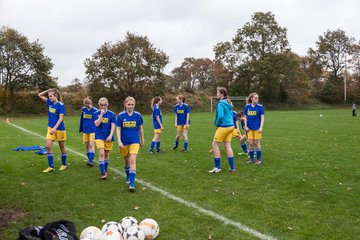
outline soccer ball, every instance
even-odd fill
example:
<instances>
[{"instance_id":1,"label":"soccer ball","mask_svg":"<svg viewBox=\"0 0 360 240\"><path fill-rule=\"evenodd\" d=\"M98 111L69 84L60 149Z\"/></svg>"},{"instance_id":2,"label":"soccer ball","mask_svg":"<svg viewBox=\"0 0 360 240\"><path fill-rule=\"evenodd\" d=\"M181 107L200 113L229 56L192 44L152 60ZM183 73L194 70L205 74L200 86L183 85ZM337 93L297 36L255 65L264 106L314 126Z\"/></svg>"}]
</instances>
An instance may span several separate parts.
<instances>
[{"instance_id":1,"label":"soccer ball","mask_svg":"<svg viewBox=\"0 0 360 240\"><path fill-rule=\"evenodd\" d=\"M146 239L149 240L155 239L158 236L159 232L159 227L158 223L154 220L150 218L146 218L140 222L139 227L144 231Z\"/></svg>"},{"instance_id":2,"label":"soccer ball","mask_svg":"<svg viewBox=\"0 0 360 240\"><path fill-rule=\"evenodd\" d=\"M126 240L145 240L145 234L143 230L137 226L131 226L127 228L126 228L123 234L123 239Z\"/></svg>"},{"instance_id":3,"label":"soccer ball","mask_svg":"<svg viewBox=\"0 0 360 240\"><path fill-rule=\"evenodd\" d=\"M123 239L120 233L117 231L108 230L103 233L102 232L101 239L102 240L123 240Z\"/></svg>"},{"instance_id":4,"label":"soccer ball","mask_svg":"<svg viewBox=\"0 0 360 240\"><path fill-rule=\"evenodd\" d=\"M120 223L118 223L114 221L110 221L110 222L105 223L102 228L101 230L103 234L104 233L108 231L118 232L120 234L122 233L121 228L119 224Z\"/></svg>"},{"instance_id":5,"label":"soccer ball","mask_svg":"<svg viewBox=\"0 0 360 240\"><path fill-rule=\"evenodd\" d=\"M99 228L93 226L89 226L82 231L80 235L80 240L98 240L101 236L102 232L101 231Z\"/></svg>"},{"instance_id":6,"label":"soccer ball","mask_svg":"<svg viewBox=\"0 0 360 240\"><path fill-rule=\"evenodd\" d=\"M119 223L121 230L119 231L124 232L125 229L131 226L136 226L138 225L138 221L133 217L132 216L129 216L122 218Z\"/></svg>"}]
</instances>

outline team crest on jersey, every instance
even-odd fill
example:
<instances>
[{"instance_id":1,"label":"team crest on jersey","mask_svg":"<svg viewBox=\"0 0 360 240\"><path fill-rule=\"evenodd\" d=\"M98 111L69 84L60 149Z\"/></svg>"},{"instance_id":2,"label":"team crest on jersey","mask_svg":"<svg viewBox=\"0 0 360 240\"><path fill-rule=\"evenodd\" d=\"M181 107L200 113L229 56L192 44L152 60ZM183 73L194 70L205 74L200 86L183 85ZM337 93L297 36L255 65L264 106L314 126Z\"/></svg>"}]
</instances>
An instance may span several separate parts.
<instances>
[{"instance_id":1,"label":"team crest on jersey","mask_svg":"<svg viewBox=\"0 0 360 240\"><path fill-rule=\"evenodd\" d=\"M177 110L177 113L182 114L184 113L184 110Z\"/></svg>"},{"instance_id":2,"label":"team crest on jersey","mask_svg":"<svg viewBox=\"0 0 360 240\"><path fill-rule=\"evenodd\" d=\"M90 114L84 114L83 117L85 119L92 119L92 115Z\"/></svg>"},{"instance_id":3,"label":"team crest on jersey","mask_svg":"<svg viewBox=\"0 0 360 240\"><path fill-rule=\"evenodd\" d=\"M123 127L126 128L136 127L136 122L134 121L126 121L128 122L123 122Z\"/></svg>"},{"instance_id":4,"label":"team crest on jersey","mask_svg":"<svg viewBox=\"0 0 360 240\"><path fill-rule=\"evenodd\" d=\"M248 109L247 115L250 116L256 116L257 115L257 111L249 111Z\"/></svg>"},{"instance_id":5,"label":"team crest on jersey","mask_svg":"<svg viewBox=\"0 0 360 240\"><path fill-rule=\"evenodd\" d=\"M102 118L102 123L108 123L108 118Z\"/></svg>"},{"instance_id":6,"label":"team crest on jersey","mask_svg":"<svg viewBox=\"0 0 360 240\"><path fill-rule=\"evenodd\" d=\"M56 109L51 107L49 107L49 111L50 113L54 113L55 114L56 113Z\"/></svg>"}]
</instances>

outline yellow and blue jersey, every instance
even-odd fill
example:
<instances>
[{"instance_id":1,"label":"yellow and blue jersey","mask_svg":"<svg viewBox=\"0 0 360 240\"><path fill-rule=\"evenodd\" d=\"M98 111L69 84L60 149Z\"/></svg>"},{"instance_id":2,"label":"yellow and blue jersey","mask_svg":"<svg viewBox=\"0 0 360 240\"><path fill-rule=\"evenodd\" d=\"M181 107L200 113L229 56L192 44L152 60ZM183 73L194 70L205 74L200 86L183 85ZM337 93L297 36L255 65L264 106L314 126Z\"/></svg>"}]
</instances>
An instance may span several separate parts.
<instances>
[{"instance_id":1,"label":"yellow and blue jersey","mask_svg":"<svg viewBox=\"0 0 360 240\"><path fill-rule=\"evenodd\" d=\"M175 105L174 110L174 112L177 116L177 125L186 125L187 114L190 113L190 107L185 103L183 103L181 107L180 104ZM190 120L189 118L189 122L190 124Z\"/></svg>"},{"instance_id":2,"label":"yellow and blue jersey","mask_svg":"<svg viewBox=\"0 0 360 240\"><path fill-rule=\"evenodd\" d=\"M156 116L158 116L161 123L162 123L162 115L160 107L158 105L154 104L153 109L152 116L154 129L159 129L161 128L159 123L158 122L156 118Z\"/></svg>"},{"instance_id":3,"label":"yellow and blue jersey","mask_svg":"<svg viewBox=\"0 0 360 240\"><path fill-rule=\"evenodd\" d=\"M93 107L90 109L85 108L87 107L83 107L82 110L80 121L80 125L79 132L82 132L87 134L94 133L95 133L96 127L95 123L94 122L94 118L93 114L98 110L97 108Z\"/></svg>"},{"instance_id":4,"label":"yellow and blue jersey","mask_svg":"<svg viewBox=\"0 0 360 240\"><path fill-rule=\"evenodd\" d=\"M118 114L118 116L116 120L116 126L121 128L121 134L120 139L124 146L130 145L133 144L138 144L140 143L139 130L140 126L143 125L143 120L142 115L138 112L134 111L132 115L131 116L126 112L128 111L123 111Z\"/></svg>"},{"instance_id":5,"label":"yellow and blue jersey","mask_svg":"<svg viewBox=\"0 0 360 240\"><path fill-rule=\"evenodd\" d=\"M108 110L107 110L103 116L102 119L102 121L98 127L96 127L95 132L95 139L103 140L105 141L110 134L111 132L111 127L112 123L115 123L116 117L114 113L112 111ZM99 117L101 113L101 111L99 110L93 113L93 121L96 121ZM114 141L114 136L113 136L111 141Z\"/></svg>"},{"instance_id":6,"label":"yellow and blue jersey","mask_svg":"<svg viewBox=\"0 0 360 240\"><path fill-rule=\"evenodd\" d=\"M60 115L64 115L63 116L66 114L66 110L64 105L63 103L58 101L56 104L54 104L48 99L47 98L46 105L47 103L48 115L48 127L52 128L55 126L59 119ZM65 125L63 120L58 127L57 130L64 131L65 129Z\"/></svg>"},{"instance_id":7,"label":"yellow and blue jersey","mask_svg":"<svg viewBox=\"0 0 360 240\"><path fill-rule=\"evenodd\" d=\"M264 109L263 105L259 104L257 104L253 107L251 104L247 104L244 109L244 115L246 116L247 120L247 127L251 130L257 130L260 128L261 120L261 116L264 115Z\"/></svg>"}]
</instances>

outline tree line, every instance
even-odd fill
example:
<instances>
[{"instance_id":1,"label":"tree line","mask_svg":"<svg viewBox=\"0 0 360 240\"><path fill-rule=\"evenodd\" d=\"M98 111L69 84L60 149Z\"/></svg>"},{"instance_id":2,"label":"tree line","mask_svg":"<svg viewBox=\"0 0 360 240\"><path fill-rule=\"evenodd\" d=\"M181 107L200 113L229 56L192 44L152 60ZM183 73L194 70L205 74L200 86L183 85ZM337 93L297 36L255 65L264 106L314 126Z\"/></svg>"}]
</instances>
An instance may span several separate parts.
<instances>
[{"instance_id":1,"label":"tree line","mask_svg":"<svg viewBox=\"0 0 360 240\"><path fill-rule=\"evenodd\" d=\"M165 74L164 69L169 62L169 56L163 51L152 44L148 37L128 32L123 39L114 43L105 42L88 58L84 60L86 79L82 81L76 77L69 86L62 87L69 109L80 109L84 96L91 95L95 100L103 96L109 97L114 105L121 106L123 99L130 95L137 99L137 109L149 109L148 105L153 96L160 95L169 100L165 101L165 108L172 109L171 98L179 92L192 96L192 104L201 106L202 102L214 93L217 86L225 86L233 96L244 96L256 91L261 97L261 101L273 106L280 104L294 105L299 104L310 104L315 101L333 104L356 101L360 101L360 41L348 36L342 29L328 30L318 37L314 48L309 48L305 56L300 56L292 51L287 36L287 29L279 25L271 12L257 12L252 15L251 20L239 28L232 39L213 45L215 59L186 57L180 66L173 69L170 74ZM37 113L43 110L40 101L37 101L37 92L53 87L58 87L58 79L50 75L53 65L49 57L44 55L44 48L38 40L31 42L24 35L9 27L2 27L0 33L0 114L23 113Z\"/></svg>"}]
</instances>

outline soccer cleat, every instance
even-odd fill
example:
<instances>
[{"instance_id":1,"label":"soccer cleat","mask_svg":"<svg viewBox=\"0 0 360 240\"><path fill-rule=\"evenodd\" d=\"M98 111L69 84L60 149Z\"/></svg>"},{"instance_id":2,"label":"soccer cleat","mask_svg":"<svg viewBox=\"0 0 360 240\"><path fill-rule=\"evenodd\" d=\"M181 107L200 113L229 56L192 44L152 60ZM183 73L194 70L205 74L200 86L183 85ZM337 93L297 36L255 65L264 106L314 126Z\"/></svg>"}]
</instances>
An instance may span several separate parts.
<instances>
[{"instance_id":1,"label":"soccer cleat","mask_svg":"<svg viewBox=\"0 0 360 240\"><path fill-rule=\"evenodd\" d=\"M148 154L154 154L154 152L150 150L149 149Z\"/></svg>"},{"instance_id":2,"label":"soccer cleat","mask_svg":"<svg viewBox=\"0 0 360 240\"><path fill-rule=\"evenodd\" d=\"M260 160L256 160L255 164L258 165L262 164L262 161Z\"/></svg>"},{"instance_id":3,"label":"soccer cleat","mask_svg":"<svg viewBox=\"0 0 360 240\"><path fill-rule=\"evenodd\" d=\"M43 170L43 173L47 173L51 172L55 170L55 168L48 167L47 169Z\"/></svg>"},{"instance_id":4,"label":"soccer cleat","mask_svg":"<svg viewBox=\"0 0 360 240\"><path fill-rule=\"evenodd\" d=\"M172 150L175 150L179 147L174 146L173 146Z\"/></svg>"},{"instance_id":5,"label":"soccer cleat","mask_svg":"<svg viewBox=\"0 0 360 240\"><path fill-rule=\"evenodd\" d=\"M213 168L213 169L208 172L210 173L217 173L221 171L221 168L218 168L217 167Z\"/></svg>"},{"instance_id":6,"label":"soccer cleat","mask_svg":"<svg viewBox=\"0 0 360 240\"><path fill-rule=\"evenodd\" d=\"M93 167L94 164L92 163L87 163L88 168L89 167Z\"/></svg>"},{"instance_id":7,"label":"soccer cleat","mask_svg":"<svg viewBox=\"0 0 360 240\"><path fill-rule=\"evenodd\" d=\"M185 149L183 149L182 152L186 153L188 151Z\"/></svg>"},{"instance_id":8,"label":"soccer cleat","mask_svg":"<svg viewBox=\"0 0 360 240\"><path fill-rule=\"evenodd\" d=\"M247 160L247 164L251 164L255 162L253 160L249 160L248 162Z\"/></svg>"},{"instance_id":9,"label":"soccer cleat","mask_svg":"<svg viewBox=\"0 0 360 240\"><path fill-rule=\"evenodd\" d=\"M161 149L156 149L156 152L159 153L161 152Z\"/></svg>"},{"instance_id":10,"label":"soccer cleat","mask_svg":"<svg viewBox=\"0 0 360 240\"><path fill-rule=\"evenodd\" d=\"M131 192L135 192L135 187L133 186L129 186L129 191Z\"/></svg>"},{"instance_id":11,"label":"soccer cleat","mask_svg":"<svg viewBox=\"0 0 360 240\"><path fill-rule=\"evenodd\" d=\"M229 171L231 172L235 172L236 171L235 167L234 169L230 168Z\"/></svg>"},{"instance_id":12,"label":"soccer cleat","mask_svg":"<svg viewBox=\"0 0 360 240\"><path fill-rule=\"evenodd\" d=\"M61 165L59 169L61 171L66 170L67 166L65 165Z\"/></svg>"},{"instance_id":13,"label":"soccer cleat","mask_svg":"<svg viewBox=\"0 0 360 240\"><path fill-rule=\"evenodd\" d=\"M102 180L106 180L107 178L107 172L105 172L101 177Z\"/></svg>"}]
</instances>

